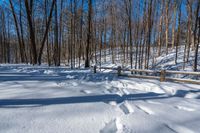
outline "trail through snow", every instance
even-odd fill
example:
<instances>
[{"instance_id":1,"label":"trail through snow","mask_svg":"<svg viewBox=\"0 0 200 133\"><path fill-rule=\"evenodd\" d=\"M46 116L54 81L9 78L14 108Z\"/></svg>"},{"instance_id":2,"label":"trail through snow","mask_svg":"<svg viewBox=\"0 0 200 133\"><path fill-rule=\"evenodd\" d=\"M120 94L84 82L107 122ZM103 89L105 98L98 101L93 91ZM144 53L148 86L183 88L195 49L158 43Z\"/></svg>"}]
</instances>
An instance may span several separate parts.
<instances>
[{"instance_id":1,"label":"trail through snow","mask_svg":"<svg viewBox=\"0 0 200 133\"><path fill-rule=\"evenodd\" d=\"M200 129L200 85L179 83L161 82L154 80L149 80L119 77L116 74L104 72L99 72L95 74L89 70L72 70L62 67L58 68L54 68L20 65L2 65L0 68L0 133L53 133L57 132L62 133L117 133L142 133L146 132L151 133L159 132L166 133L199 133Z\"/></svg>"}]
</instances>

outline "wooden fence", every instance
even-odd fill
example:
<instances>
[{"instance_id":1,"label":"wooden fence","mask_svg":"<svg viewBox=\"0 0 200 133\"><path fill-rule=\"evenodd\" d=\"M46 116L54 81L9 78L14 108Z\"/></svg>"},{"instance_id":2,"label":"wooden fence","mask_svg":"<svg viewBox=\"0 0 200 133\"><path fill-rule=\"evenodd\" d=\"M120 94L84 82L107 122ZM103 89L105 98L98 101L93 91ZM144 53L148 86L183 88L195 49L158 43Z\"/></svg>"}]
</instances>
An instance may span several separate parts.
<instances>
[{"instance_id":1,"label":"wooden fence","mask_svg":"<svg viewBox=\"0 0 200 133\"><path fill-rule=\"evenodd\" d=\"M124 69L120 66L116 67L118 68L104 67L100 67L94 66L93 68L95 74L97 71L97 69L113 70L117 71L118 76L126 76L132 78L136 78L153 79L160 80L160 82L168 81L177 82L182 82L196 84L200 84L200 80L197 79L200 78L200 72L193 72L179 71L163 70L151 70L135 69ZM176 75L178 74L187 75L191 75L196 76L196 80L194 79L177 78L169 77L168 74L170 74L170 76L174 74ZM131 72L131 74L126 74L121 72L127 72L125 71Z\"/></svg>"}]
</instances>

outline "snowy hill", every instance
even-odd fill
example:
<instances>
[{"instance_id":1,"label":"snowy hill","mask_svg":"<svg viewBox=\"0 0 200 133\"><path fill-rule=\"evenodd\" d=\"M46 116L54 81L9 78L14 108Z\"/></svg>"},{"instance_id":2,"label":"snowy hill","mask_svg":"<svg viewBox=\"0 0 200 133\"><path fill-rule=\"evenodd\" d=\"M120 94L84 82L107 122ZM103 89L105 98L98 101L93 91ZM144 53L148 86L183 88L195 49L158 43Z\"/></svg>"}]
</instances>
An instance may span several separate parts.
<instances>
[{"instance_id":1,"label":"snowy hill","mask_svg":"<svg viewBox=\"0 0 200 133\"><path fill-rule=\"evenodd\" d=\"M161 55L162 56L154 56L156 55L154 50L152 49L151 51L149 65L150 66L149 69L156 70L164 69L166 70L185 71L193 71L194 57L194 55L195 51L191 51L190 54L189 60L184 65L184 46L182 46L178 48L178 50L177 65L175 62L175 57L176 53L175 49L169 49L169 54L166 55L163 48L163 51ZM118 55L116 56L114 64L112 62L112 56L109 50L104 50L102 53L102 54L106 52L106 59L105 59L103 54L101 61L101 66L113 67L122 66L126 68L130 68L130 59L126 60L124 64L123 60L123 56L121 52L117 49L115 50ZM134 48L133 57L133 67L135 64L135 50ZM100 58L98 52L97 57L97 61L98 63L96 65L99 66ZM198 61L198 65L197 67L199 72L200 70L200 62ZM199 60L200 60L200 56L198 56L198 60ZM93 60L93 65L95 65L95 62ZM95 58L94 56L93 58Z\"/></svg>"}]
</instances>

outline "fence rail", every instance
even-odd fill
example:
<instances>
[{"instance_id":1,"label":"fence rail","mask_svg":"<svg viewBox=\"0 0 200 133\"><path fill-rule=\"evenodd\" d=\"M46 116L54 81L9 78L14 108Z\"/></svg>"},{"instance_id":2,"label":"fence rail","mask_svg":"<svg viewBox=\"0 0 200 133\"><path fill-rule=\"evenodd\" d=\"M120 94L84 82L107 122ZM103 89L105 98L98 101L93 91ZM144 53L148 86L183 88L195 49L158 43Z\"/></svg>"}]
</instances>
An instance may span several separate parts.
<instances>
[{"instance_id":1,"label":"fence rail","mask_svg":"<svg viewBox=\"0 0 200 133\"><path fill-rule=\"evenodd\" d=\"M100 67L94 66L94 73L98 72L97 71L97 69L113 70L117 70L118 77L119 76L124 76L132 78L139 78L152 79L156 79L161 81L162 82L166 81L181 82L196 84L200 84L200 80L190 79L176 78L168 77L168 74L175 74L175 75L179 74L186 75L190 75L197 76L197 78L200 78L200 72L193 72L179 71L163 70L151 70L135 69L131 69L125 68L125 69L120 66L116 67L118 68L106 67ZM126 71L130 72L133 74L125 74L121 72L125 72ZM153 74L154 75L149 75L149 74ZM134 71L136 73L133 73ZM146 75L143 74L145 73ZM137 74L138 73L140 74Z\"/></svg>"}]
</instances>

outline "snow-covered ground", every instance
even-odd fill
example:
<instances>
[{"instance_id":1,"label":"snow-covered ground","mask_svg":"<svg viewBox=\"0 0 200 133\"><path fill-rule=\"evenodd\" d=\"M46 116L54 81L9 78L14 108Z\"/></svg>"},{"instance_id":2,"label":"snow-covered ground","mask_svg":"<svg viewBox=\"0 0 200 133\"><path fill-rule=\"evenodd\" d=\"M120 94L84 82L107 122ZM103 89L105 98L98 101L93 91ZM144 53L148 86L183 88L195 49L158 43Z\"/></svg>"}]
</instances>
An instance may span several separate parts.
<instances>
[{"instance_id":1,"label":"snow-covered ground","mask_svg":"<svg viewBox=\"0 0 200 133\"><path fill-rule=\"evenodd\" d=\"M147 80L122 77L118 77L115 73L103 71L95 74L90 70L71 70L63 67L57 68L53 67L49 68L44 66L41 67L24 65L0 65L0 132L3 133L99 133L97 132L104 133L200 133L200 85L179 83L161 82L154 80Z\"/></svg>"}]
</instances>

